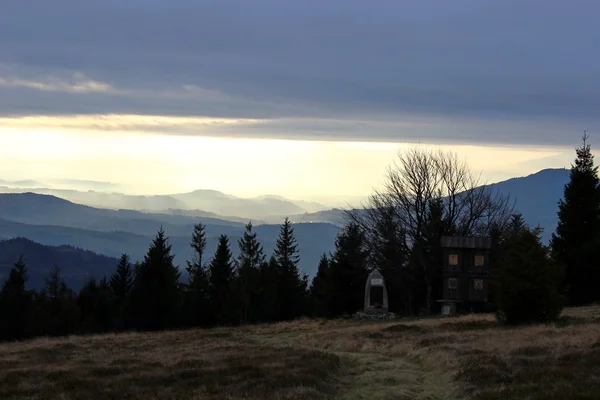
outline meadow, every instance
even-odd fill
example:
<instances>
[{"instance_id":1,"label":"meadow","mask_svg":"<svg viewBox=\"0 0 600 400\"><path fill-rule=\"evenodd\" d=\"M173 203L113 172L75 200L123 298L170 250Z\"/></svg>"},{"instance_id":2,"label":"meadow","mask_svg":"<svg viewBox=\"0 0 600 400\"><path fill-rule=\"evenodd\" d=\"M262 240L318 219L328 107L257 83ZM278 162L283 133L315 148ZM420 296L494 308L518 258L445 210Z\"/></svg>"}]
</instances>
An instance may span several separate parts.
<instances>
[{"instance_id":1,"label":"meadow","mask_svg":"<svg viewBox=\"0 0 600 400\"><path fill-rule=\"evenodd\" d=\"M20 343L0 343L0 399L354 399L408 400L413 399L600 399L600 307L566 309L556 324L511 328L498 325L492 315L471 315L452 318L432 318L378 322L302 320L292 322L244 327L146 333L128 333L36 339Z\"/></svg>"}]
</instances>

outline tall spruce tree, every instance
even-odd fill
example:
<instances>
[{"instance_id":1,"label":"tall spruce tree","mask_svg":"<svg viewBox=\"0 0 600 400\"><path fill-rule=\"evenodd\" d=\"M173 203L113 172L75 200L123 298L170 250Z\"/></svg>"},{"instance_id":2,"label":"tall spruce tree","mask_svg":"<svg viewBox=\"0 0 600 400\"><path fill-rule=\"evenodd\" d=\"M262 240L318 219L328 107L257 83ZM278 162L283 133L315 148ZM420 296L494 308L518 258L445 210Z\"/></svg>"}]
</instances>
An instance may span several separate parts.
<instances>
[{"instance_id":1,"label":"tall spruce tree","mask_svg":"<svg viewBox=\"0 0 600 400\"><path fill-rule=\"evenodd\" d=\"M10 271L8 279L3 284L0 293L0 340L23 340L27 335L27 329L32 307L32 296L25 286L28 279L28 274L26 265L22 257L19 258Z\"/></svg>"},{"instance_id":2,"label":"tall spruce tree","mask_svg":"<svg viewBox=\"0 0 600 400\"><path fill-rule=\"evenodd\" d=\"M108 283L108 292L113 311L113 327L118 330L129 329L131 322L131 293L134 281L134 271L128 254L122 254L118 265L114 273L112 274Z\"/></svg>"},{"instance_id":3,"label":"tall spruce tree","mask_svg":"<svg viewBox=\"0 0 600 400\"><path fill-rule=\"evenodd\" d=\"M233 294L233 286L235 278L235 272L233 262L233 257L230 249L229 240L226 235L220 235L218 245L215 254L209 265L209 290L211 309L211 313L214 318L212 322L223 325L234 323L236 318L235 301Z\"/></svg>"},{"instance_id":4,"label":"tall spruce tree","mask_svg":"<svg viewBox=\"0 0 600 400\"><path fill-rule=\"evenodd\" d=\"M202 281L207 276L204 269L203 258L206 246L206 227L201 223L196 223L194 227L190 244L193 250L193 260L187 262L186 270L189 276L190 286L194 286L195 281Z\"/></svg>"},{"instance_id":5,"label":"tall spruce tree","mask_svg":"<svg viewBox=\"0 0 600 400\"><path fill-rule=\"evenodd\" d=\"M236 264L237 268L237 283L236 287L241 306L241 323L256 322L257 314L256 304L260 291L260 267L265 261L265 255L262 246L258 240L256 232L252 231L252 223L249 222L242 237L238 242L239 250L239 256Z\"/></svg>"},{"instance_id":6,"label":"tall spruce tree","mask_svg":"<svg viewBox=\"0 0 600 400\"><path fill-rule=\"evenodd\" d=\"M152 242L148 251L138 269L133 288L133 310L138 328L146 330L157 330L174 327L178 322L181 301L179 280L180 273L177 267L173 265L174 255L170 254L172 247L161 226Z\"/></svg>"},{"instance_id":7,"label":"tall spruce tree","mask_svg":"<svg viewBox=\"0 0 600 400\"><path fill-rule=\"evenodd\" d=\"M282 320L288 320L293 319L303 314L306 302L307 282L300 274L298 266L300 259L298 248L298 244L294 235L294 231L290 220L286 217L281 227L274 254L278 267L278 280L277 289L278 311L278 318Z\"/></svg>"},{"instance_id":8,"label":"tall spruce tree","mask_svg":"<svg viewBox=\"0 0 600 400\"><path fill-rule=\"evenodd\" d=\"M188 274L189 280L185 293L185 302L184 306L186 316L187 324L193 326L203 326L207 324L209 319L209 289L208 272L204 262L204 255L206 247L206 236L205 227L202 223L198 223L194 227L190 244L193 250L193 260L187 262L186 270Z\"/></svg>"},{"instance_id":9,"label":"tall spruce tree","mask_svg":"<svg viewBox=\"0 0 600 400\"><path fill-rule=\"evenodd\" d=\"M600 292L598 288L600 281L600 265L598 261L600 257L600 195L598 171L598 167L594 165L594 158L591 151L591 147L587 142L588 136L584 133L582 146L576 149L577 158L571 168L569 183L564 187L564 198L559 201L558 225L551 241L552 254L555 260L565 266L565 288L569 305L581 305L600 300Z\"/></svg>"},{"instance_id":10,"label":"tall spruce tree","mask_svg":"<svg viewBox=\"0 0 600 400\"><path fill-rule=\"evenodd\" d=\"M369 274L367 262L368 252L366 247L365 234L359 225L353 222L349 222L337 236L335 245L336 245L335 251L331 261L330 274L333 288L332 299L330 303L333 315L351 314L363 308L364 302L364 292L365 284Z\"/></svg>"},{"instance_id":11,"label":"tall spruce tree","mask_svg":"<svg viewBox=\"0 0 600 400\"><path fill-rule=\"evenodd\" d=\"M333 316L331 312L330 304L332 293L332 285L329 259L325 253L321 257L316 274L313 279L310 287L311 305L311 315L318 317L324 317L328 318Z\"/></svg>"}]
</instances>

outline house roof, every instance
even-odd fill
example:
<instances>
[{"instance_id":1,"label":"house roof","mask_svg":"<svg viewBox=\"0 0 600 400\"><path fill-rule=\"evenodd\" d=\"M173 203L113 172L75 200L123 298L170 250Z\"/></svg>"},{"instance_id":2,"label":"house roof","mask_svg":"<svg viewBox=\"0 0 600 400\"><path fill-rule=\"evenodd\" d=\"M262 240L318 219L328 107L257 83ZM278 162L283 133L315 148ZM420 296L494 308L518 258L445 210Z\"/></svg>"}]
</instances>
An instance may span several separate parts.
<instances>
[{"instance_id":1,"label":"house roof","mask_svg":"<svg viewBox=\"0 0 600 400\"><path fill-rule=\"evenodd\" d=\"M450 236L443 236L441 240L441 246L445 248L461 248L484 249L490 249L492 246L492 241L490 237L472 237Z\"/></svg>"}]
</instances>

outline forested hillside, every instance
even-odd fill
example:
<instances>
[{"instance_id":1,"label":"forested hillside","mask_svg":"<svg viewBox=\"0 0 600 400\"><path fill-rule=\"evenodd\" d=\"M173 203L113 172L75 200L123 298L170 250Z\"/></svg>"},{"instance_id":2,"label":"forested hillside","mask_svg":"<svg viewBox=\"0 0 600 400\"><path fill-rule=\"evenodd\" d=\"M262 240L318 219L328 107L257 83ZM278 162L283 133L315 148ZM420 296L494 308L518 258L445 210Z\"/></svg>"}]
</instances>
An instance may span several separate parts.
<instances>
[{"instance_id":1,"label":"forested hillside","mask_svg":"<svg viewBox=\"0 0 600 400\"><path fill-rule=\"evenodd\" d=\"M0 241L0 283L8 278L10 270L21 255L28 268L28 275L27 288L31 288L39 291L43 288L53 266L60 266L62 276L67 285L77 291L82 287L85 281L91 277L101 278L106 275L110 275L116 267L118 259L95 253L91 251L73 247L68 245L52 246L42 245L26 238L16 238Z\"/></svg>"}]
</instances>

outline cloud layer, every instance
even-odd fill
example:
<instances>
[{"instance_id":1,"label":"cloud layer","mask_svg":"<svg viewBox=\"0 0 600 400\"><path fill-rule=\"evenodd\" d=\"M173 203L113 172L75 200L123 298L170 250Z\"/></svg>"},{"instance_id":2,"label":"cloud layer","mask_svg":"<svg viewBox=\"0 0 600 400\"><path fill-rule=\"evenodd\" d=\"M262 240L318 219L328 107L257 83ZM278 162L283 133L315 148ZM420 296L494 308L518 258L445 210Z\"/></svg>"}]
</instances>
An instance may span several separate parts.
<instances>
[{"instance_id":1,"label":"cloud layer","mask_svg":"<svg viewBox=\"0 0 600 400\"><path fill-rule=\"evenodd\" d=\"M38 115L111 114L223 118L265 121L242 128L232 124L214 131L218 135L401 141L405 140L518 143L572 145L581 130L600 128L598 113L600 102L600 58L597 51L596 17L600 9L596 1L520 0L442 2L438 1L276 0L182 0L172 1L62 0L58 2L7 0L0 17L0 113L6 116Z\"/></svg>"}]
</instances>

